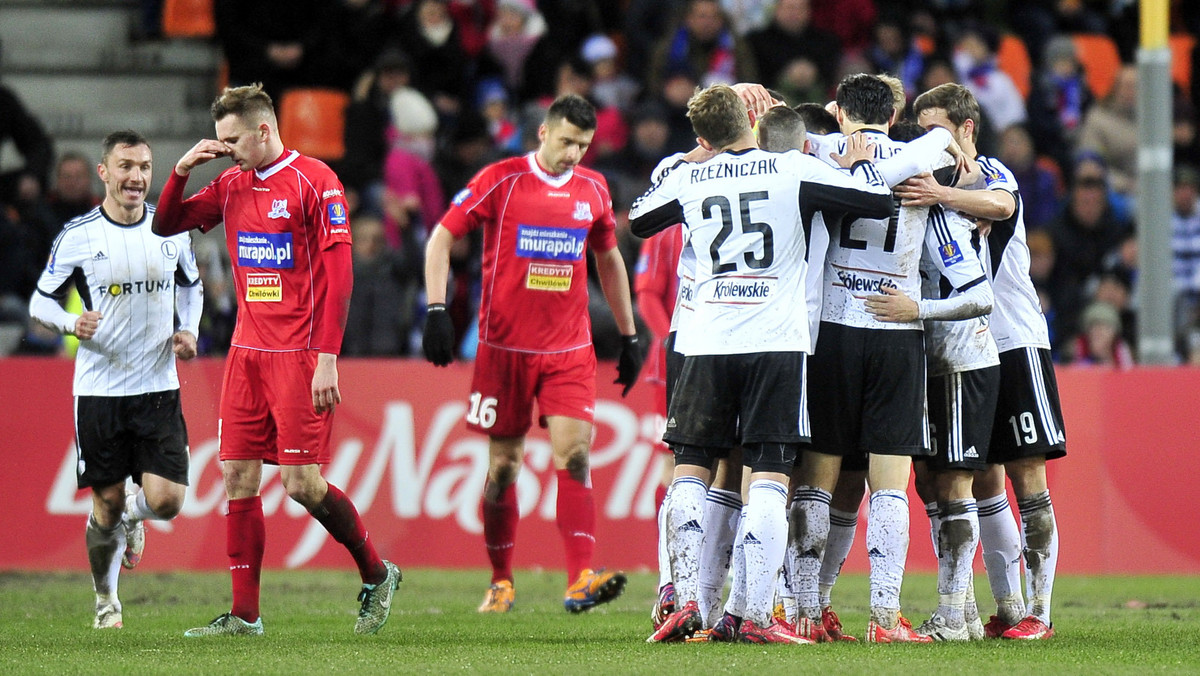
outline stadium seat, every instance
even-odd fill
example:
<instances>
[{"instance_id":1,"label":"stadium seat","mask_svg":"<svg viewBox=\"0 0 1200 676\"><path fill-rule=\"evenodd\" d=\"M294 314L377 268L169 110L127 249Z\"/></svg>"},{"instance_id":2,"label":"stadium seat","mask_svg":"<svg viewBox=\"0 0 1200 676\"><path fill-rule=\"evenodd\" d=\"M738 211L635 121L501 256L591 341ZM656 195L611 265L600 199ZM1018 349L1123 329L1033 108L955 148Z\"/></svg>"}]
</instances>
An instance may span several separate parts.
<instances>
[{"instance_id":1,"label":"stadium seat","mask_svg":"<svg viewBox=\"0 0 1200 676\"><path fill-rule=\"evenodd\" d=\"M1007 73L1024 99L1028 99L1031 88L1031 76L1032 68L1029 53L1023 41L1015 35L1006 33L1001 37L997 51L997 64L1000 70Z\"/></svg>"},{"instance_id":2,"label":"stadium seat","mask_svg":"<svg viewBox=\"0 0 1200 676\"><path fill-rule=\"evenodd\" d=\"M1122 64L1115 42L1107 35L1099 34L1080 34L1070 36L1076 47L1078 58L1083 67L1086 82L1094 97L1101 99L1106 98L1113 86Z\"/></svg>"},{"instance_id":3,"label":"stadium seat","mask_svg":"<svg viewBox=\"0 0 1200 676\"><path fill-rule=\"evenodd\" d=\"M213 0L164 0L162 11L162 27L163 35L170 38L212 38L215 34L215 25L213 5Z\"/></svg>"},{"instance_id":4,"label":"stadium seat","mask_svg":"<svg viewBox=\"0 0 1200 676\"><path fill-rule=\"evenodd\" d=\"M279 127L281 137L286 145L308 155L326 161L336 161L342 158L345 151L343 134L346 108L350 100L348 94L339 90L323 88L299 88L285 91L279 99Z\"/></svg>"},{"instance_id":5,"label":"stadium seat","mask_svg":"<svg viewBox=\"0 0 1200 676\"><path fill-rule=\"evenodd\" d=\"M1175 33L1170 36L1169 43L1171 54L1171 72L1172 80L1185 92L1190 92L1191 84L1193 50L1196 44L1195 36L1185 33Z\"/></svg>"}]
</instances>

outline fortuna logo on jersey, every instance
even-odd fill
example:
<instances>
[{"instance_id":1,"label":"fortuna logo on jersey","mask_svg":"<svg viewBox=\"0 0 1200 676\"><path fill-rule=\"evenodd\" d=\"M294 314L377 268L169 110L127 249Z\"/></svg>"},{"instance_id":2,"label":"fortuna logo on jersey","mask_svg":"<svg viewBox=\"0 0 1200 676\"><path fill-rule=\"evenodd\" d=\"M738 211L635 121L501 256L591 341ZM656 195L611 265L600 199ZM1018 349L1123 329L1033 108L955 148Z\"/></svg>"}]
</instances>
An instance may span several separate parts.
<instances>
[{"instance_id":1,"label":"fortuna logo on jersey","mask_svg":"<svg viewBox=\"0 0 1200 676\"><path fill-rule=\"evenodd\" d=\"M247 273L246 296L247 302L278 302L282 300L282 281L279 273L258 273L253 272Z\"/></svg>"},{"instance_id":2,"label":"fortuna logo on jersey","mask_svg":"<svg viewBox=\"0 0 1200 676\"><path fill-rule=\"evenodd\" d=\"M765 302L773 295L776 279L772 277L768 278L745 278L727 277L717 279L712 295L711 303L744 304L757 304Z\"/></svg>"},{"instance_id":3,"label":"fortuna logo on jersey","mask_svg":"<svg viewBox=\"0 0 1200 676\"><path fill-rule=\"evenodd\" d=\"M172 279L165 280L151 280L108 284L99 286L98 289L99 295L105 295L115 297L125 294L140 293L153 293L172 290Z\"/></svg>"},{"instance_id":4,"label":"fortuna logo on jersey","mask_svg":"<svg viewBox=\"0 0 1200 676\"><path fill-rule=\"evenodd\" d=\"M574 266L569 264L530 263L526 283L526 288L530 289L562 292L570 289L573 276Z\"/></svg>"},{"instance_id":5,"label":"fortuna logo on jersey","mask_svg":"<svg viewBox=\"0 0 1200 676\"><path fill-rule=\"evenodd\" d=\"M292 268L294 263L293 258L292 233L259 233L238 231L238 265L245 267L274 268Z\"/></svg>"},{"instance_id":6,"label":"fortuna logo on jersey","mask_svg":"<svg viewBox=\"0 0 1200 676\"><path fill-rule=\"evenodd\" d=\"M518 225L516 253L517 257L567 261L577 261L583 258L587 232L587 228L570 228Z\"/></svg>"},{"instance_id":7,"label":"fortuna logo on jersey","mask_svg":"<svg viewBox=\"0 0 1200 676\"><path fill-rule=\"evenodd\" d=\"M572 216L573 220L591 222L593 219L590 203L583 201L576 201L575 206L575 210Z\"/></svg>"},{"instance_id":8,"label":"fortuna logo on jersey","mask_svg":"<svg viewBox=\"0 0 1200 676\"><path fill-rule=\"evenodd\" d=\"M276 200L273 200L271 210L267 213L267 218L271 219L290 218L290 214L287 210L287 199L280 199Z\"/></svg>"}]
</instances>

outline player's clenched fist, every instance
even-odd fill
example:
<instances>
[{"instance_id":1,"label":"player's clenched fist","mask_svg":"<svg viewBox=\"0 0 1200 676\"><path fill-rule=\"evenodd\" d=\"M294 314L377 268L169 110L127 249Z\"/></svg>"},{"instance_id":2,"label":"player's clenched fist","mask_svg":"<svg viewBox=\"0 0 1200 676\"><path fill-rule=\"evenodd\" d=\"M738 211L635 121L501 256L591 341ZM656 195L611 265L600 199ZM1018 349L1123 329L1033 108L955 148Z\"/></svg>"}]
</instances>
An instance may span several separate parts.
<instances>
[{"instance_id":1,"label":"player's clenched fist","mask_svg":"<svg viewBox=\"0 0 1200 676\"><path fill-rule=\"evenodd\" d=\"M86 311L75 321L74 334L79 340L89 340L93 338L98 328L99 320L104 316L98 311Z\"/></svg>"},{"instance_id":2,"label":"player's clenched fist","mask_svg":"<svg viewBox=\"0 0 1200 676\"><path fill-rule=\"evenodd\" d=\"M453 359L455 337L453 324L444 304L440 303L435 303L428 306L422 346L424 355L427 360L437 366L447 366Z\"/></svg>"}]
</instances>

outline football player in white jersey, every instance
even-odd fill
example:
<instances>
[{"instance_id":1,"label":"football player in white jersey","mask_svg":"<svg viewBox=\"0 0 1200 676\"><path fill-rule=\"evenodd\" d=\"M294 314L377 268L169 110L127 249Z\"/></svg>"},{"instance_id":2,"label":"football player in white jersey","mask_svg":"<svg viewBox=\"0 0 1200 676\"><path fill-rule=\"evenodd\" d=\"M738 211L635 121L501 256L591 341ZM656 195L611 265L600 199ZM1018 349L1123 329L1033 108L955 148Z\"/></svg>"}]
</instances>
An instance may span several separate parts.
<instances>
[{"instance_id":1,"label":"football player in white jersey","mask_svg":"<svg viewBox=\"0 0 1200 676\"><path fill-rule=\"evenodd\" d=\"M181 510L188 481L188 449L174 358L194 358L203 294L189 235L160 238L150 230L155 207L144 202L151 181L152 153L146 139L134 131L120 131L105 137L98 173L106 188L103 203L67 223L57 238L29 306L31 317L48 327L79 338L74 379L78 487L92 489L93 508L87 522L86 543L96 598L95 628L120 628L124 620L117 590L120 567L134 568L144 551L144 520L170 520ZM59 305L72 287L78 290L86 310L78 316ZM124 483L129 476L142 488L127 496Z\"/></svg>"},{"instance_id":2,"label":"football player in white jersey","mask_svg":"<svg viewBox=\"0 0 1200 676\"><path fill-rule=\"evenodd\" d=\"M871 617L867 630L867 642L926 642L900 614L900 590L908 544L908 506L906 493L912 457L927 454L923 333L920 320L895 323L880 321L866 309L866 298L893 289L911 298L920 297L918 263L926 237L927 209L905 209L897 207L890 218L844 222L834 235L826 260L821 324L809 384L814 447L803 455L792 518L801 556L793 584L798 606L798 632L815 632L822 620L817 578L829 531L831 495L845 461L848 469L867 469L870 488L867 541L871 562ZM952 182L956 167L944 153L949 135L928 136L909 145L889 139L885 134L896 115L891 87L878 76L859 74L846 77L838 87L836 114L844 135L821 137L814 144L817 157L824 157L854 135L868 135L876 141L876 160L890 185L912 172L901 173L896 179L885 165L912 153L923 154L926 166L946 165L937 172L941 180Z\"/></svg>"},{"instance_id":3,"label":"football player in white jersey","mask_svg":"<svg viewBox=\"0 0 1200 676\"><path fill-rule=\"evenodd\" d=\"M804 355L811 350L806 306L793 301L803 296L810 230L825 227L826 218L883 217L892 211L890 193L868 159L871 147L859 140L842 159L852 173L841 172L797 151L777 155L758 150L744 106L732 88L718 84L693 96L688 112L702 145L719 151L714 159L673 173L636 201L631 212L631 230L642 237L680 221L697 259L693 310L680 324L676 347L686 357L668 414L666 439L676 449L676 469L666 521L672 526L699 519L713 460L740 441L751 473L749 495L735 543L745 552L746 612L738 636L747 642L807 642L771 620L775 576L782 562L786 536L786 484L798 444L808 439L808 422L804 396ZM676 641L693 633L701 625L695 591L676 581L678 608L649 640ZM688 555L701 544L675 537L671 556Z\"/></svg>"},{"instance_id":4,"label":"football player in white jersey","mask_svg":"<svg viewBox=\"0 0 1200 676\"><path fill-rule=\"evenodd\" d=\"M1047 326L1029 275L1029 256L1018 186L1011 172L994 158L977 156L984 176L968 189L946 188L921 176L901 186L897 192L905 204L924 205L937 203L990 223L982 258L996 297L990 326L1000 353L1001 382L989 457L993 468L975 482L981 526L981 540L998 612L985 627L988 636L1012 639L1043 639L1053 636L1050 607L1059 540L1046 477L1046 461L1066 454L1065 430L1049 348ZM964 86L947 83L924 93L913 103L918 122L926 128L939 127L950 130L965 153L975 157L975 140L980 114L977 101ZM1028 604L1022 606L1014 555L1020 543L1008 508L1000 465L1012 483L1021 516Z\"/></svg>"}]
</instances>

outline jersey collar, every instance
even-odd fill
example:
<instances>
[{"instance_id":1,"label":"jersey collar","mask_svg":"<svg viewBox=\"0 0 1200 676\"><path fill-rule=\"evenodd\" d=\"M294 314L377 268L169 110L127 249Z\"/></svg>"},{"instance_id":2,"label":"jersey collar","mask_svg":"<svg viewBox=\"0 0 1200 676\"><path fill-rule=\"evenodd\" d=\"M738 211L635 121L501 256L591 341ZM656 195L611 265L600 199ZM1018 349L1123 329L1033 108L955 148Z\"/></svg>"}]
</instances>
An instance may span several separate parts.
<instances>
[{"instance_id":1,"label":"jersey collar","mask_svg":"<svg viewBox=\"0 0 1200 676\"><path fill-rule=\"evenodd\" d=\"M541 168L535 157L536 151L528 153L526 157L532 172L544 182L556 188L562 187L573 177L573 168L557 176L551 175Z\"/></svg>"},{"instance_id":2,"label":"jersey collar","mask_svg":"<svg viewBox=\"0 0 1200 676\"><path fill-rule=\"evenodd\" d=\"M107 212L102 204L97 207L101 215L110 223L118 227L125 228L133 228L141 225L146 222L149 211L149 206L144 203L142 204L143 212L141 217L138 221L131 223L124 223L114 220Z\"/></svg>"},{"instance_id":3,"label":"jersey collar","mask_svg":"<svg viewBox=\"0 0 1200 676\"><path fill-rule=\"evenodd\" d=\"M256 177L260 180L265 180L292 163L300 155L298 151L294 150L289 152L285 150L284 154L277 160L266 168L255 170Z\"/></svg>"}]
</instances>

